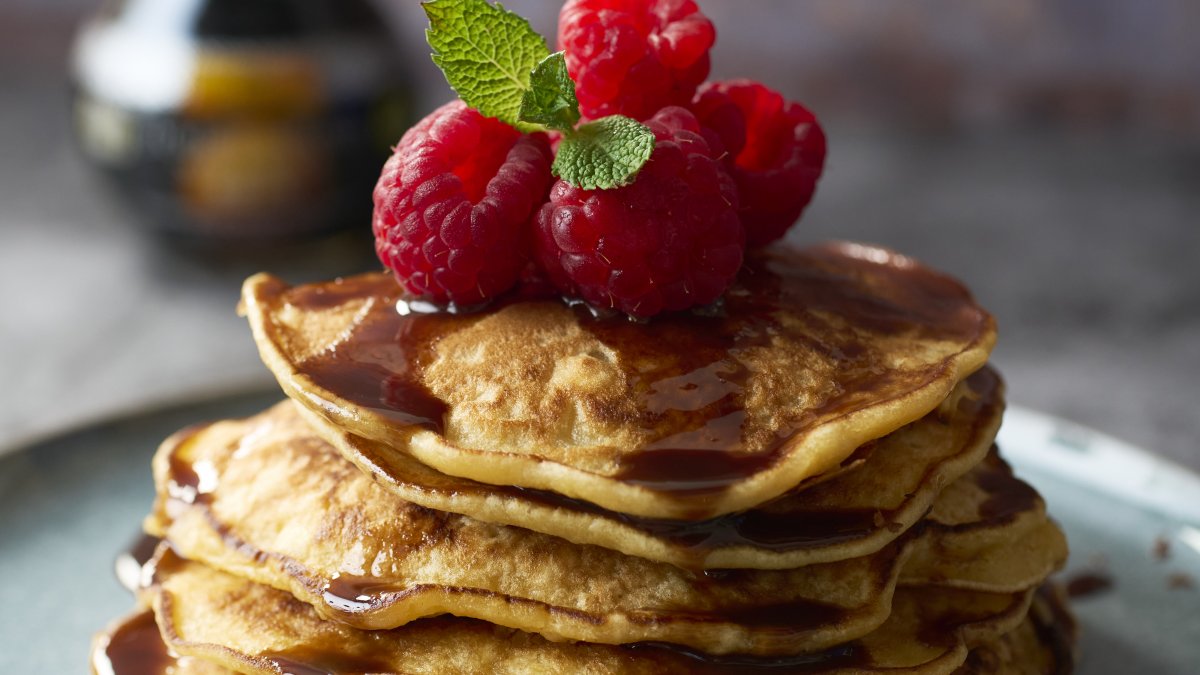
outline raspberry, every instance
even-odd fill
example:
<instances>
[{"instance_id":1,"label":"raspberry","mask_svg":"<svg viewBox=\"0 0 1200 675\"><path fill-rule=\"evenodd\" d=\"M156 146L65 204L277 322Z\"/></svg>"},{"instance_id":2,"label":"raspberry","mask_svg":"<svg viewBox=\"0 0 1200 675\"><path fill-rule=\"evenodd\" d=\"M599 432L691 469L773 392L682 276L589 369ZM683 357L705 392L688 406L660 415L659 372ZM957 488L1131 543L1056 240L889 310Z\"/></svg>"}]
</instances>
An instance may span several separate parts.
<instances>
[{"instance_id":1,"label":"raspberry","mask_svg":"<svg viewBox=\"0 0 1200 675\"><path fill-rule=\"evenodd\" d=\"M645 123L656 135L655 149L633 183L615 190L584 191L560 180L551 187L549 203L543 205L535 219L535 253L549 279L566 295L581 297L595 307L616 309L639 318L711 303L729 286L741 266L745 240L737 214L736 187L702 134L697 118L684 108L667 107Z\"/></svg>"},{"instance_id":2,"label":"raspberry","mask_svg":"<svg viewBox=\"0 0 1200 675\"><path fill-rule=\"evenodd\" d=\"M551 150L544 134L525 135L501 121L484 117L458 100L439 108L406 133L385 165L375 189L373 226L378 257L412 296L440 304L474 305L496 296L514 286L530 256L528 219L544 199L550 180Z\"/></svg>"},{"instance_id":3,"label":"raspberry","mask_svg":"<svg viewBox=\"0 0 1200 675\"><path fill-rule=\"evenodd\" d=\"M737 184L741 206L740 215L746 234L748 246L757 247L778 239L796 222L812 197L823 168L826 152L825 135L814 115L801 104L785 100L778 92L746 79L727 82L705 83L691 106L698 119L720 137L731 160L730 170Z\"/></svg>"},{"instance_id":4,"label":"raspberry","mask_svg":"<svg viewBox=\"0 0 1200 675\"><path fill-rule=\"evenodd\" d=\"M692 0L568 0L559 15L558 48L565 51L568 70L577 86L577 95L583 116L591 119L619 113L642 121L668 105L688 106L698 85L707 78L710 67L708 52L715 42L715 28Z\"/></svg>"}]
</instances>

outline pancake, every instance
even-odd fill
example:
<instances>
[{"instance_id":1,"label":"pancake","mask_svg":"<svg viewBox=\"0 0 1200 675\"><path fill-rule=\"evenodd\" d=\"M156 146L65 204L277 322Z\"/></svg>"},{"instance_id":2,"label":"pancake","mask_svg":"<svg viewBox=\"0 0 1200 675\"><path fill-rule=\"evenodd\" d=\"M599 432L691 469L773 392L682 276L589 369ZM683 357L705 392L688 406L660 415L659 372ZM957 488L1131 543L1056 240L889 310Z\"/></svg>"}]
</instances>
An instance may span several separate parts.
<instances>
[{"instance_id":1,"label":"pancake","mask_svg":"<svg viewBox=\"0 0 1200 675\"><path fill-rule=\"evenodd\" d=\"M234 671L212 662L196 657L177 658L169 653L155 623L152 610L143 610L122 620L100 635L93 644L92 675L237 675ZM964 664L953 675L1070 675L1072 660L1061 660L1060 654L1069 654L1070 643L1066 643L1067 650L1057 646L1052 637L1060 631L1058 626L1043 626L1032 613L1038 607L1039 595L1035 600L1029 616L1014 630L971 650Z\"/></svg>"},{"instance_id":2,"label":"pancake","mask_svg":"<svg viewBox=\"0 0 1200 675\"><path fill-rule=\"evenodd\" d=\"M548 641L540 637L470 619L443 617L423 620L391 631L362 631L336 622L324 621L308 606L286 593L180 559L164 547L147 595L167 644L178 654L214 661L229 668L252 674L357 672L386 673L749 673L763 670L775 673L951 673L965 662L969 648L992 641L1021 624L1033 592L1009 595L926 589L898 592L893 613L884 626L859 640L822 653L795 658L712 657L662 644L616 646Z\"/></svg>"},{"instance_id":3,"label":"pancake","mask_svg":"<svg viewBox=\"0 0 1200 675\"><path fill-rule=\"evenodd\" d=\"M1067 610L1065 600L1057 587L1048 585L1039 589L1025 621L1015 630L972 650L966 662L954 675L1069 675L1074 671L1077 630L1074 619Z\"/></svg>"},{"instance_id":4,"label":"pancake","mask_svg":"<svg viewBox=\"0 0 1200 675\"><path fill-rule=\"evenodd\" d=\"M315 429L385 488L403 499L432 509L464 514L485 521L519 526L585 544L592 544L691 569L720 568L786 569L872 554L910 528L930 507L941 488L959 477L984 457L1001 421L1003 385L994 371L986 367L967 378L929 415L860 449L829 479L824 475L813 478L799 489L750 511L697 522L632 517L548 492L489 485L441 474L404 455L330 427L328 421L301 408L283 405L241 423L227 422L212 432L235 437L257 434L260 427L293 428L304 426L296 411L300 410Z\"/></svg>"},{"instance_id":5,"label":"pancake","mask_svg":"<svg viewBox=\"0 0 1200 675\"><path fill-rule=\"evenodd\" d=\"M1046 586L1036 594L1026 619L1014 630L982 643L971 649L964 664L953 675L1068 675L1073 672L1075 627L1060 597ZM196 656L178 657L171 654L163 642L151 610L145 608L114 623L93 641L91 662L93 675L234 675L235 671Z\"/></svg>"},{"instance_id":6,"label":"pancake","mask_svg":"<svg viewBox=\"0 0 1200 675\"><path fill-rule=\"evenodd\" d=\"M619 317L596 318L581 308L544 300L509 301L475 315L414 314L391 276L373 274L294 288L267 274L247 279L242 301L262 357L289 396L336 427L447 474L485 483L553 491L616 512L651 518L701 520L752 508L838 466L858 448L926 415L945 399L957 382L984 364L995 339L994 321L960 284L891 251L843 242L805 249L776 247L750 260L720 306L636 324Z\"/></svg>"},{"instance_id":7,"label":"pancake","mask_svg":"<svg viewBox=\"0 0 1200 675\"><path fill-rule=\"evenodd\" d=\"M940 507L947 524L929 520L872 555L790 570L723 570L700 573L530 531L431 510L404 501L379 486L302 425L233 423L185 432L164 444L154 463L159 496L148 529L167 538L183 556L294 594L326 616L365 629L391 628L445 611L555 638L614 644L647 641L673 642L717 653L773 654L817 651L864 635L884 622L899 575L906 583L967 587L985 591L1014 592L1034 587L1066 558L1060 532L1046 520L1037 495L995 458L946 489L954 506Z\"/></svg>"},{"instance_id":8,"label":"pancake","mask_svg":"<svg viewBox=\"0 0 1200 675\"><path fill-rule=\"evenodd\" d=\"M1031 579L1043 580L1062 565L1068 554L1066 537L1055 524L1047 519L1043 500L1031 486L1013 477L1011 468L994 451L970 472L967 479L958 480L941 493L928 514L927 521L937 524L940 535L935 539L925 538L925 545L914 547L907 567L924 572L920 580L902 578L900 582L937 583L957 588L991 591L1013 591L1028 587Z\"/></svg>"}]
</instances>

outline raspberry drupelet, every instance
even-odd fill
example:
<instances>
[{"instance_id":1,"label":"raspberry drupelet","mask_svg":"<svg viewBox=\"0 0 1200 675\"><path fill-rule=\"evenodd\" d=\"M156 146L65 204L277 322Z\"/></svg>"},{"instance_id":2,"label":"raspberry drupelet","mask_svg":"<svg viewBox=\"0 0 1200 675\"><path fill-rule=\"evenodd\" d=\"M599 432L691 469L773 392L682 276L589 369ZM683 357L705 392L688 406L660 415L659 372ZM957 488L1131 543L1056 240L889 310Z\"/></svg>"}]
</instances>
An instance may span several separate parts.
<instances>
[{"instance_id":1,"label":"raspberry drupelet","mask_svg":"<svg viewBox=\"0 0 1200 675\"><path fill-rule=\"evenodd\" d=\"M621 114L640 120L646 119L665 106L674 105L686 106L701 82L707 78L710 68L709 51L715 41L715 28L692 0L569 0L561 10L558 31L558 48L565 51L568 70L575 82L581 111L585 118L594 119L613 114Z\"/></svg>"},{"instance_id":2,"label":"raspberry drupelet","mask_svg":"<svg viewBox=\"0 0 1200 675\"><path fill-rule=\"evenodd\" d=\"M714 302L732 282L743 262L744 236L737 214L736 186L710 146L693 114L680 107L666 107L645 123L656 134L656 148L632 184L612 190L582 190L560 180L551 187L550 202L542 207L535 219L535 248L538 261L554 285L567 296L579 297L598 308L615 309L640 319L666 311L677 311Z\"/></svg>"},{"instance_id":3,"label":"raspberry drupelet","mask_svg":"<svg viewBox=\"0 0 1200 675\"><path fill-rule=\"evenodd\" d=\"M728 154L730 170L738 186L741 219L746 232L748 247L759 247L778 239L795 223L812 198L823 169L826 153L825 135L814 115L801 104L787 100L779 93L761 84L747 79L703 84L691 107L700 122L719 136Z\"/></svg>"},{"instance_id":4,"label":"raspberry drupelet","mask_svg":"<svg viewBox=\"0 0 1200 675\"><path fill-rule=\"evenodd\" d=\"M551 177L552 152L545 134L526 135L500 121L484 117L458 100L436 110L404 135L382 172L375 189L373 226L378 257L412 296L438 304L475 305L499 295L514 286L530 257L529 219L544 200Z\"/></svg>"}]
</instances>

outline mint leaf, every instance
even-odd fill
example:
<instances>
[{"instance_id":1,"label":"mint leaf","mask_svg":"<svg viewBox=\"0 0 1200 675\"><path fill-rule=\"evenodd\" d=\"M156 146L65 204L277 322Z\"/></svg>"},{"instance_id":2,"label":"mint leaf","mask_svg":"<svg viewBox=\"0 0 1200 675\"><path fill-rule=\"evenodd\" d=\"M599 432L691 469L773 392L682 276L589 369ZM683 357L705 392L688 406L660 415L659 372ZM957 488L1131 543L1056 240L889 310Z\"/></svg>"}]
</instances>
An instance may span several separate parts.
<instances>
[{"instance_id":1,"label":"mint leaf","mask_svg":"<svg viewBox=\"0 0 1200 675\"><path fill-rule=\"evenodd\" d=\"M629 184L652 154L655 144L655 136L649 128L630 118L619 115L613 115L585 124L563 138L552 168L555 175L582 189L609 189Z\"/></svg>"},{"instance_id":2,"label":"mint leaf","mask_svg":"<svg viewBox=\"0 0 1200 675\"><path fill-rule=\"evenodd\" d=\"M531 88L524 93L519 112L519 120L570 133L580 118L574 82L568 74L564 52L560 51L547 57L534 68L530 82Z\"/></svg>"},{"instance_id":3,"label":"mint leaf","mask_svg":"<svg viewBox=\"0 0 1200 675\"><path fill-rule=\"evenodd\" d=\"M483 0L433 0L422 5L430 22L426 35L428 43L434 50L433 60L444 73L450 85L464 102L486 116L498 118L511 124L517 125L523 96L529 88L532 70L550 54L544 40L525 19L498 4L494 6Z\"/></svg>"}]
</instances>

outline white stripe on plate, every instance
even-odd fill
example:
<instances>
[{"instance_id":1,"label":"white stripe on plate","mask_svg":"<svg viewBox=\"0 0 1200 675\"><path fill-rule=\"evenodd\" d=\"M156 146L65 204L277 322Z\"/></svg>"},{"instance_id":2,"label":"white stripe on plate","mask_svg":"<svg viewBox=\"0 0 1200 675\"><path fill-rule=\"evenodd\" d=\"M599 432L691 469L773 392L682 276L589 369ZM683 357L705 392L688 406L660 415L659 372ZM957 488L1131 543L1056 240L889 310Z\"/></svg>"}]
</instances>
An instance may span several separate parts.
<instances>
[{"instance_id":1,"label":"white stripe on plate","mask_svg":"<svg viewBox=\"0 0 1200 675\"><path fill-rule=\"evenodd\" d=\"M1141 507L1200 526L1200 477L1185 468L1124 442L1083 426L1017 406L1009 406L997 440L1004 456L1015 464L1051 474L1062 480L1088 487Z\"/></svg>"}]
</instances>

